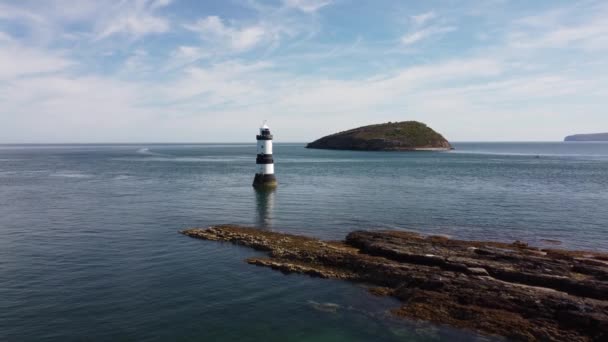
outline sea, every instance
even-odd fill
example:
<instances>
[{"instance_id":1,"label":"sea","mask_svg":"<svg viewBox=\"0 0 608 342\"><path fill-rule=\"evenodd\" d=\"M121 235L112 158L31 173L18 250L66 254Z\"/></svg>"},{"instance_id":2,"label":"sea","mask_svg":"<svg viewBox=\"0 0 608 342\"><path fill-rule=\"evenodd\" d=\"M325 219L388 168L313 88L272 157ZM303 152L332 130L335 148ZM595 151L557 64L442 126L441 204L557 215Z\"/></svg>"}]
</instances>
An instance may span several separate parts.
<instances>
[{"instance_id":1,"label":"sea","mask_svg":"<svg viewBox=\"0 0 608 342\"><path fill-rule=\"evenodd\" d=\"M488 341L500 339L424 322L395 319L389 312L400 305L395 299L371 296L364 285L282 273L246 264L243 259L262 254L247 248L193 239L177 233L181 229L231 223L328 239L342 239L350 231L393 229L464 239L519 241L542 247L608 251L608 143L456 143L452 152L361 152L306 149L303 143L275 143L274 156L278 188L271 192L256 192L251 185L255 173L255 142L243 144L0 145L0 341Z\"/></svg>"}]
</instances>

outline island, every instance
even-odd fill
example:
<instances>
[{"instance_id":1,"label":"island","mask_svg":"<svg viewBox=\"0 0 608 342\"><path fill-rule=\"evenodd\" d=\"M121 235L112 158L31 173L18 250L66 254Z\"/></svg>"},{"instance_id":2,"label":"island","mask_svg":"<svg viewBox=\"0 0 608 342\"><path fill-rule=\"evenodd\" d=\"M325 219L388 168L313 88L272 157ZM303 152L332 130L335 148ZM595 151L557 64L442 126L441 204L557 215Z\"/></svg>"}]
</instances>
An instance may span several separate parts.
<instances>
[{"instance_id":1,"label":"island","mask_svg":"<svg viewBox=\"0 0 608 342\"><path fill-rule=\"evenodd\" d=\"M565 137L564 141L569 142L577 142L575 141L582 142L607 142L608 140L608 133L597 133L593 134L582 134L572 135Z\"/></svg>"},{"instance_id":2,"label":"island","mask_svg":"<svg viewBox=\"0 0 608 342\"><path fill-rule=\"evenodd\" d=\"M445 151L453 149L450 143L441 135L423 123L415 121L404 121L402 122L391 122L380 124L365 126L329 135L307 144L306 148L344 150L375 151Z\"/></svg>"},{"instance_id":3,"label":"island","mask_svg":"<svg viewBox=\"0 0 608 342\"><path fill-rule=\"evenodd\" d=\"M402 303L391 311L396 316L411 320L422 320L475 331L483 334L503 336L511 340L534 341L608 341L608 253L535 248L518 241L511 243L457 240L441 236L426 236L404 231L353 231L342 241L325 241L314 238L234 225L221 225L207 228L188 229L180 232L194 238L232 243L268 253L264 256L248 258L247 263L277 270L286 274L295 273L324 278L340 279L361 283L373 294L380 296L392 296Z\"/></svg>"}]
</instances>

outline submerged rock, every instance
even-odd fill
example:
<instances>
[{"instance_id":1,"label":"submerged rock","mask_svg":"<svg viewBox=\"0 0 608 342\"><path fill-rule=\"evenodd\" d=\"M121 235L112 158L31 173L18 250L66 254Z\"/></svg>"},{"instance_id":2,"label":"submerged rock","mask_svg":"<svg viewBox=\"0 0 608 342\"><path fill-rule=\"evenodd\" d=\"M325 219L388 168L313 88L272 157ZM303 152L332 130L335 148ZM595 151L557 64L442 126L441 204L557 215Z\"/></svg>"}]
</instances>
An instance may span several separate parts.
<instances>
[{"instance_id":1,"label":"submerged rock","mask_svg":"<svg viewBox=\"0 0 608 342\"><path fill-rule=\"evenodd\" d=\"M335 313L340 309L340 305L333 303L320 303L315 301L309 300L307 303L313 308L318 311L331 313Z\"/></svg>"},{"instance_id":2,"label":"submerged rock","mask_svg":"<svg viewBox=\"0 0 608 342\"><path fill-rule=\"evenodd\" d=\"M318 277L344 279L370 284L375 295L391 295L403 303L392 311L396 316L433 322L519 340L536 341L603 341L608 339L608 254L550 249L540 250L519 242L511 244L492 242L455 240L436 236L426 237L413 233L394 231L359 231L350 233L343 242L323 241L312 238L237 226L218 226L205 229L189 229L181 232L191 237L217 241L225 241L268 252L268 257L247 259L248 263L269 267L287 273L300 273Z\"/></svg>"}]
</instances>

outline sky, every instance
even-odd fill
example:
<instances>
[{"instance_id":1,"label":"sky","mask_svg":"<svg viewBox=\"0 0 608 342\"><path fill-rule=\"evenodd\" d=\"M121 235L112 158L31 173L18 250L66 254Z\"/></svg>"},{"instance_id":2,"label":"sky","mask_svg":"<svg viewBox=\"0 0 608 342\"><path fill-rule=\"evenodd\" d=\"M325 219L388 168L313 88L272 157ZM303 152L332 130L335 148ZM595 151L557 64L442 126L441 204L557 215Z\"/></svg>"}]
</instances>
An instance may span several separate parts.
<instances>
[{"instance_id":1,"label":"sky","mask_svg":"<svg viewBox=\"0 0 608 342\"><path fill-rule=\"evenodd\" d=\"M254 142L258 126L267 119L277 142L306 142L334 132L373 123L413 120L423 121L452 141L553 141L573 133L608 132L608 1L449 0L439 1L357 0L43 0L0 0L0 143L161 142Z\"/></svg>"}]
</instances>

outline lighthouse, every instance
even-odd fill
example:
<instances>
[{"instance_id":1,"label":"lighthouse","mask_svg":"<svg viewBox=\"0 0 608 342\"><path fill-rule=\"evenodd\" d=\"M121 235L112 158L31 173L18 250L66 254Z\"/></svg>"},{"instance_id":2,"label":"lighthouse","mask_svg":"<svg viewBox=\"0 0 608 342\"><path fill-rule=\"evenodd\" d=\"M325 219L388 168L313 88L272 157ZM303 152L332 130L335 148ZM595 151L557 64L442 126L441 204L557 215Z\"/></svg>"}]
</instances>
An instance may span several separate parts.
<instances>
[{"instance_id":1,"label":"lighthouse","mask_svg":"<svg viewBox=\"0 0 608 342\"><path fill-rule=\"evenodd\" d=\"M256 188L273 188L277 186L277 182L274 173L274 165L272 151L272 141L273 137L268 126L264 122L263 126L259 128L259 133L256 137L257 143L256 174L254 178L253 185Z\"/></svg>"}]
</instances>

